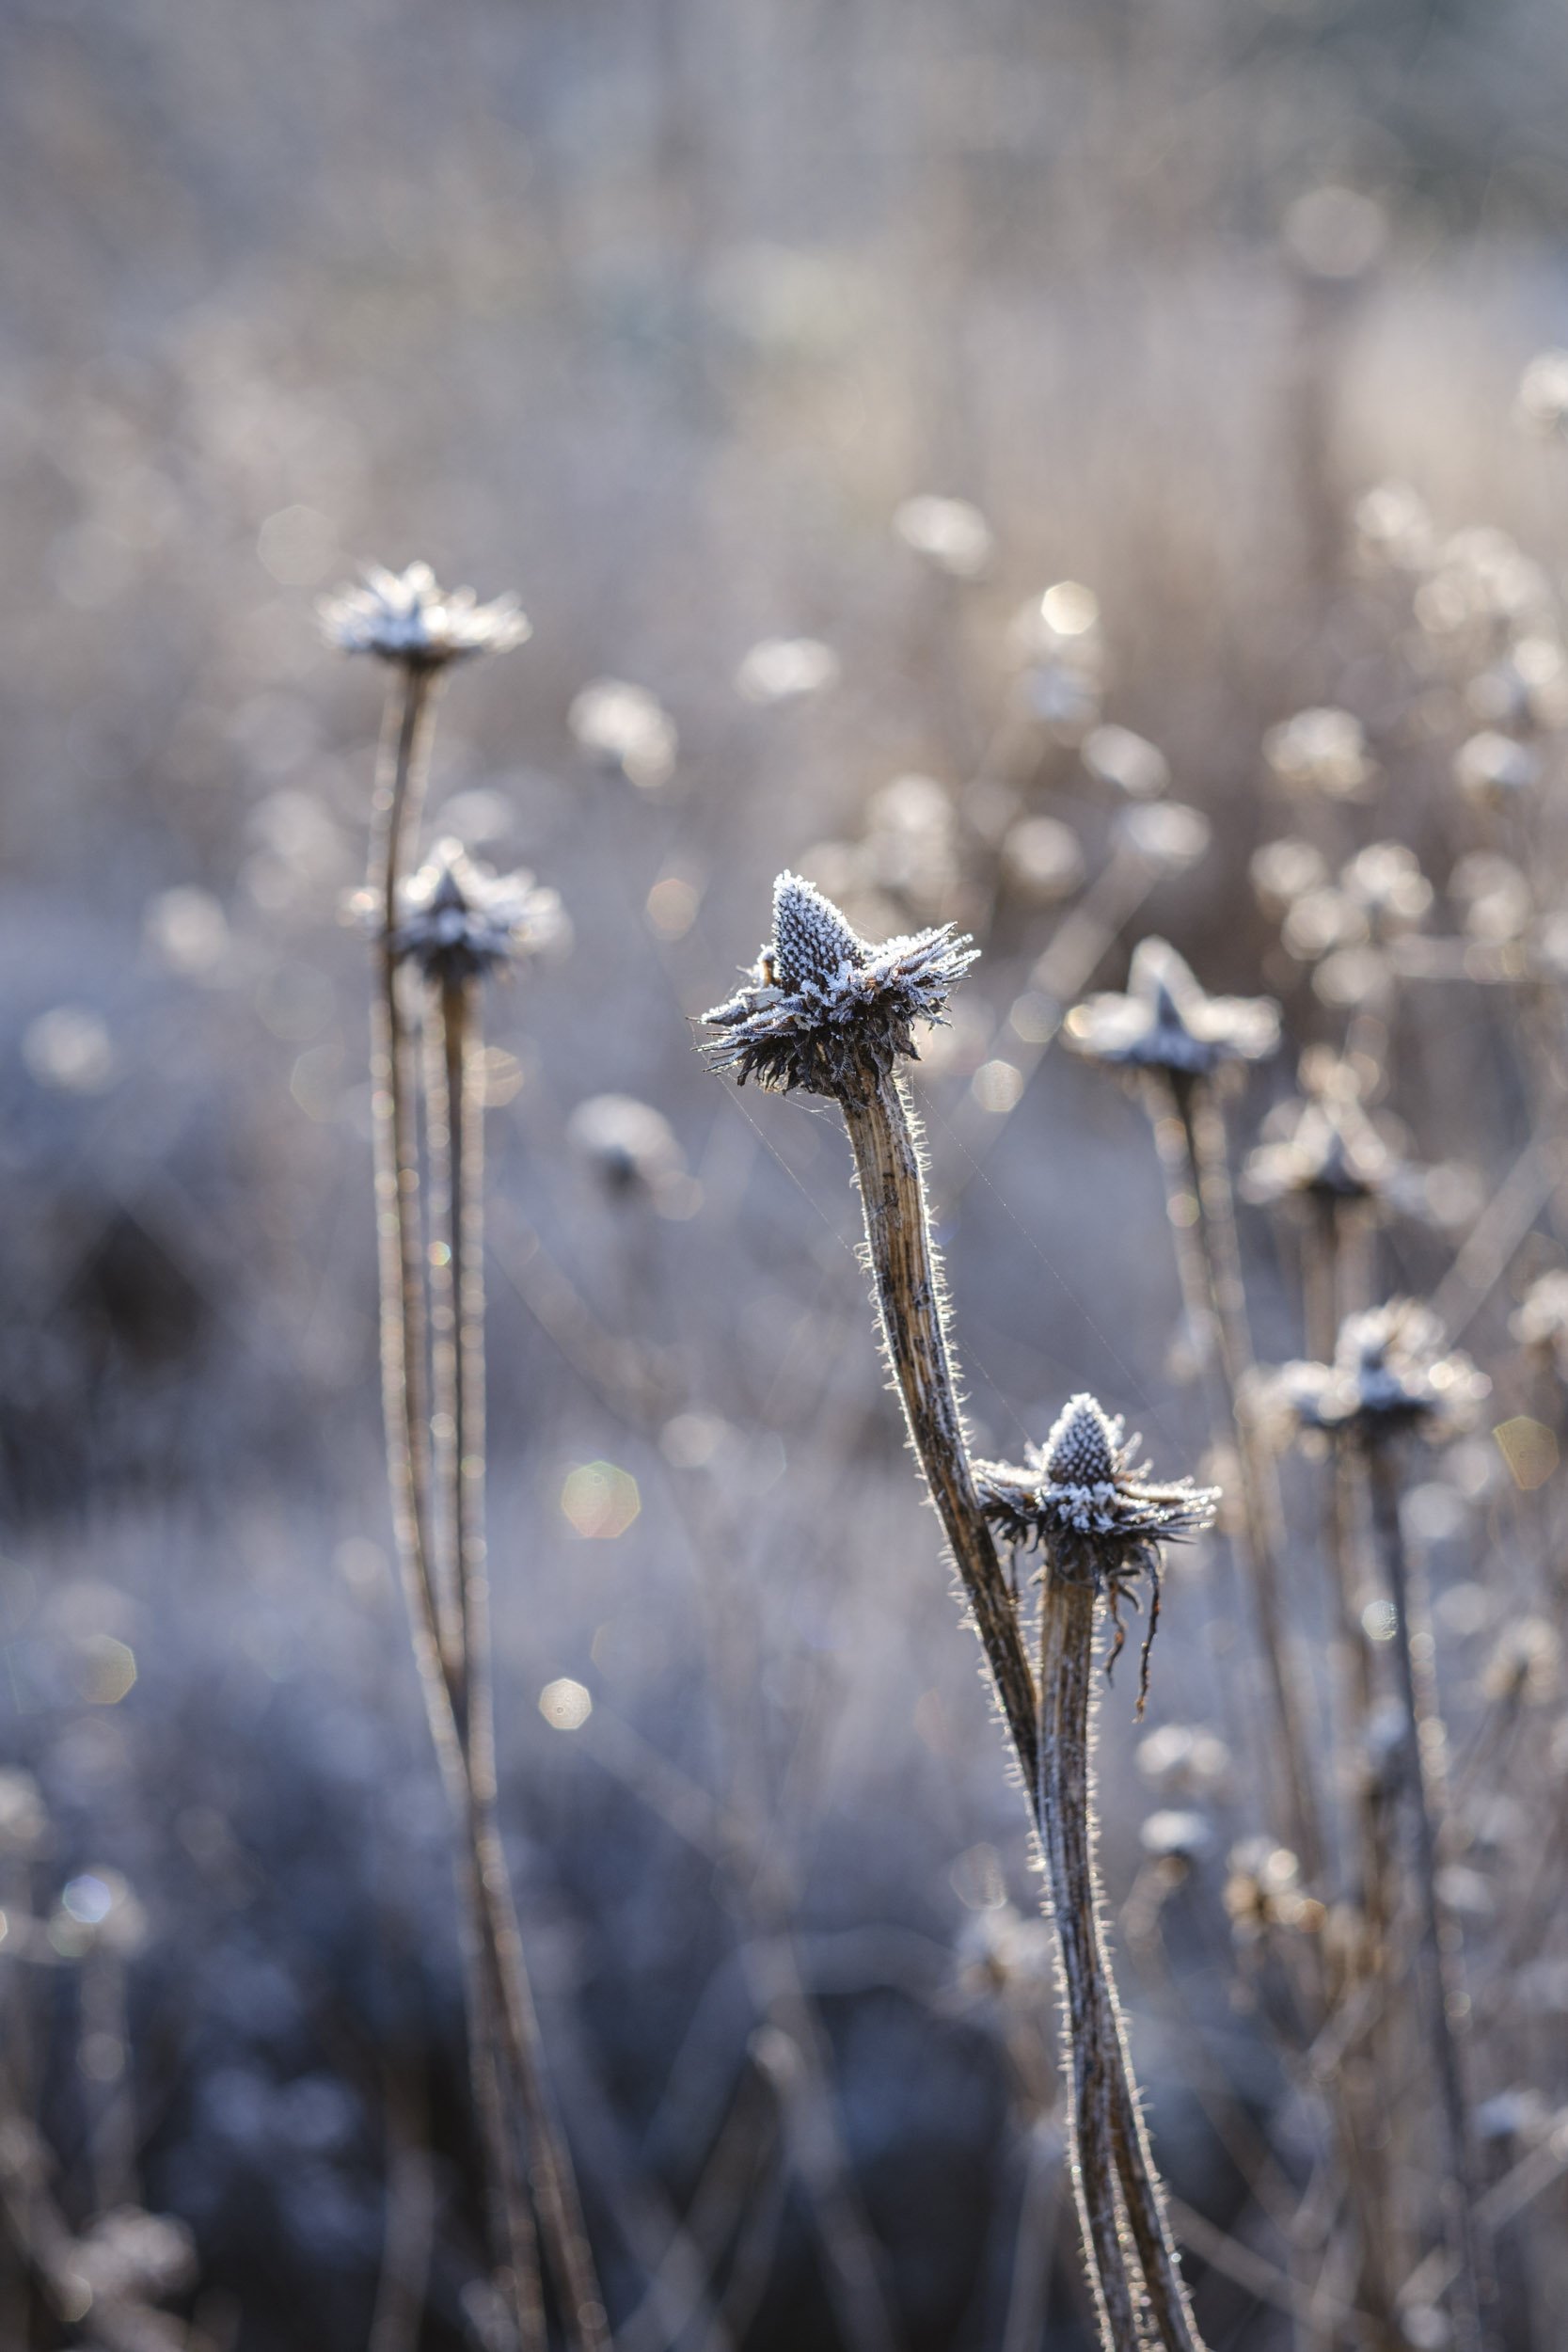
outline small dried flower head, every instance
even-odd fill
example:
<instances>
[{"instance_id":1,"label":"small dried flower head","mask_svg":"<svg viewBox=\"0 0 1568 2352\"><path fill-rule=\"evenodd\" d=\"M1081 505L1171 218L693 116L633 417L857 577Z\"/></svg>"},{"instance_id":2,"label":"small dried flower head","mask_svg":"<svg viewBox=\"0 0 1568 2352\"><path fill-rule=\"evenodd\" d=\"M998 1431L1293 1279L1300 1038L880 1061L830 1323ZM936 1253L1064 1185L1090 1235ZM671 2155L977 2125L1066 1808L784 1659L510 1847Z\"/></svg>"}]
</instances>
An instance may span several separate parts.
<instances>
[{"instance_id":1,"label":"small dried flower head","mask_svg":"<svg viewBox=\"0 0 1568 2352\"><path fill-rule=\"evenodd\" d=\"M1367 846L1349 860L1340 872L1340 886L1349 898L1365 911L1376 936L1383 940L1417 926L1433 906L1433 891L1414 852L1402 843L1383 840Z\"/></svg>"},{"instance_id":2,"label":"small dried flower head","mask_svg":"<svg viewBox=\"0 0 1568 2352\"><path fill-rule=\"evenodd\" d=\"M642 789L655 789L668 782L674 769L679 741L674 723L655 697L644 689L626 681L607 678L594 681L577 693L568 712L568 726L579 745L596 763Z\"/></svg>"},{"instance_id":3,"label":"small dried flower head","mask_svg":"<svg viewBox=\"0 0 1568 2352\"><path fill-rule=\"evenodd\" d=\"M1274 777L1288 789L1337 799L1354 799L1363 796L1376 776L1376 767L1370 755L1362 723L1348 711L1332 706L1306 709L1270 728L1263 740L1264 758Z\"/></svg>"},{"instance_id":4,"label":"small dried flower head","mask_svg":"<svg viewBox=\"0 0 1568 2352\"><path fill-rule=\"evenodd\" d=\"M1249 861L1249 875L1257 899L1265 913L1276 918L1284 914L1296 900L1324 885L1329 876L1326 862L1315 846L1299 837L1288 836L1261 845Z\"/></svg>"},{"instance_id":5,"label":"small dried flower head","mask_svg":"<svg viewBox=\"0 0 1568 2352\"><path fill-rule=\"evenodd\" d=\"M500 877L468 858L458 840L446 838L436 844L429 861L404 883L400 898L400 923L391 939L394 955L416 962L428 977L446 983L465 982L561 944L566 922L557 892L538 885L526 870Z\"/></svg>"},{"instance_id":6,"label":"small dried flower head","mask_svg":"<svg viewBox=\"0 0 1568 2352\"><path fill-rule=\"evenodd\" d=\"M1092 1396L1083 1391L1069 1400L1041 1447L1029 1449L1023 1466L980 1461L974 1466L981 1508L1017 1550L1043 1547L1053 1574L1068 1581L1091 1583L1108 1597L1117 1630L1108 1667L1119 1654L1125 1638L1117 1604L1142 1573L1150 1578L1152 1597L1140 1681L1140 1707L1147 1689L1148 1655L1157 1621L1162 1545L1197 1534L1213 1522L1220 1490L1198 1487L1190 1480L1151 1482L1148 1465L1136 1465L1140 1438L1125 1439L1122 1418L1109 1416Z\"/></svg>"},{"instance_id":7,"label":"small dried flower head","mask_svg":"<svg viewBox=\"0 0 1568 2352\"><path fill-rule=\"evenodd\" d=\"M434 669L472 655L503 651L523 644L531 633L531 625L511 596L481 606L471 589L443 590L427 564L417 562L399 574L378 565L367 565L360 585L346 585L322 600L317 610L326 640L343 651L370 653L410 668Z\"/></svg>"},{"instance_id":8,"label":"small dried flower head","mask_svg":"<svg viewBox=\"0 0 1568 2352\"><path fill-rule=\"evenodd\" d=\"M1097 994L1070 1010L1063 1029L1068 1044L1087 1058L1128 1067L1163 1070L1175 1076L1196 1077L1227 1062L1260 1059L1278 1048L1279 1009L1271 1000L1209 997L1182 958L1163 940L1147 939L1133 952L1127 993Z\"/></svg>"},{"instance_id":9,"label":"small dried flower head","mask_svg":"<svg viewBox=\"0 0 1568 2352\"><path fill-rule=\"evenodd\" d=\"M637 1194L659 1195L686 1177L684 1153L670 1123L656 1107L623 1094L599 1094L579 1103L566 1122L567 1141L613 1197L625 1198Z\"/></svg>"},{"instance_id":10,"label":"small dried flower head","mask_svg":"<svg viewBox=\"0 0 1568 2352\"><path fill-rule=\"evenodd\" d=\"M1354 1104L1313 1099L1288 1106L1290 1125L1280 1138L1260 1144L1245 1161L1240 1184L1243 1198L1264 1206L1292 1198L1331 1201L1372 1200L1386 1197L1397 1165L1372 1125Z\"/></svg>"},{"instance_id":11,"label":"small dried flower head","mask_svg":"<svg viewBox=\"0 0 1568 2352\"><path fill-rule=\"evenodd\" d=\"M942 1022L953 988L979 952L949 925L872 946L859 936L832 901L796 874L785 871L775 882L773 936L736 995L701 1017L721 1034L702 1046L710 1065L780 1092L798 1089L836 1098L863 1086L869 1070L885 1074L899 1056L916 1057L911 1026L916 1020Z\"/></svg>"},{"instance_id":12,"label":"small dried flower head","mask_svg":"<svg viewBox=\"0 0 1568 2352\"><path fill-rule=\"evenodd\" d=\"M1527 744L1495 730L1485 730L1467 739L1454 756L1454 779L1465 795L1475 801L1497 804L1530 791L1541 779L1540 755Z\"/></svg>"},{"instance_id":13,"label":"small dried flower head","mask_svg":"<svg viewBox=\"0 0 1568 2352\"><path fill-rule=\"evenodd\" d=\"M1418 494L1409 485L1389 480L1375 485L1359 500L1354 511L1354 545L1360 567L1366 571L1386 569L1418 572L1431 560L1436 539L1430 513Z\"/></svg>"},{"instance_id":14,"label":"small dried flower head","mask_svg":"<svg viewBox=\"0 0 1568 2352\"><path fill-rule=\"evenodd\" d=\"M1347 1318L1340 1329L1332 1365L1300 1362L1284 1366L1275 1379L1275 1405L1300 1428L1329 1433L1355 1433L1370 1443L1404 1428L1418 1427L1434 1443L1468 1429L1491 1384L1462 1353L1444 1353L1442 1328L1429 1309L1415 1300L1401 1299Z\"/></svg>"}]
</instances>

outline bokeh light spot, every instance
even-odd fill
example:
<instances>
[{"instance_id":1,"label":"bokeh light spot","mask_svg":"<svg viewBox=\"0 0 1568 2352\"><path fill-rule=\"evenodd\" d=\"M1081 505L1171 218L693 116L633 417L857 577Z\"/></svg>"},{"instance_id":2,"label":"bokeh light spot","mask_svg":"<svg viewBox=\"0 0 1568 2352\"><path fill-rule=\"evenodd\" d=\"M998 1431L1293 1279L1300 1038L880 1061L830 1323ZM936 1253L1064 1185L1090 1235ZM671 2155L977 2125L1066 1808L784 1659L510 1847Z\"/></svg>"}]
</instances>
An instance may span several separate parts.
<instances>
[{"instance_id":1,"label":"bokeh light spot","mask_svg":"<svg viewBox=\"0 0 1568 2352\"><path fill-rule=\"evenodd\" d=\"M540 1694L539 1708L546 1721L554 1728L570 1731L579 1728L591 1716L593 1706L591 1694L583 1685L568 1677L550 1681Z\"/></svg>"},{"instance_id":2,"label":"bokeh light spot","mask_svg":"<svg viewBox=\"0 0 1568 2352\"><path fill-rule=\"evenodd\" d=\"M1528 1492L1539 1487L1554 1473L1560 1460L1560 1446L1550 1428L1524 1415L1509 1419L1494 1429L1494 1438L1517 1486Z\"/></svg>"},{"instance_id":3,"label":"bokeh light spot","mask_svg":"<svg viewBox=\"0 0 1568 2352\"><path fill-rule=\"evenodd\" d=\"M625 1533L640 1515L641 1498L637 1481L627 1472L608 1461L597 1460L578 1466L569 1472L562 1487L561 1509L575 1533L583 1539L613 1540Z\"/></svg>"}]
</instances>

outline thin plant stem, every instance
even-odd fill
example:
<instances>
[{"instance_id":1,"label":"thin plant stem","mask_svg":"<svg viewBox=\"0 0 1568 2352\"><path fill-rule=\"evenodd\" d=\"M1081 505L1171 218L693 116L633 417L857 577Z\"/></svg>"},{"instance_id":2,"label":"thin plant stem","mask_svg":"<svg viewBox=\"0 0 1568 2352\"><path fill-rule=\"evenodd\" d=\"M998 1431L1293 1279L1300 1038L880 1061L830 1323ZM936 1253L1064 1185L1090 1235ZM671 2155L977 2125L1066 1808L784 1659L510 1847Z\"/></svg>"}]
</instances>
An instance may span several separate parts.
<instances>
[{"instance_id":1,"label":"thin plant stem","mask_svg":"<svg viewBox=\"0 0 1568 2352\"><path fill-rule=\"evenodd\" d=\"M1095 1600L1092 1584L1072 1584L1047 1568L1040 1610L1040 1715L1037 1813L1045 1850L1071 2079L1069 2106L1070 2170L1085 2247L1093 2250L1090 2270L1101 2343L1111 2352L1137 2343L1125 2228L1117 2189L1112 2085L1119 2066L1114 2016L1109 2015L1100 1967L1098 1886L1088 1807L1089 1710Z\"/></svg>"},{"instance_id":2,"label":"thin plant stem","mask_svg":"<svg viewBox=\"0 0 1568 2352\"><path fill-rule=\"evenodd\" d=\"M462 1800L483 1928L486 1968L480 2016L499 2025L506 2084L524 2122L529 2177L569 2344L593 2352L609 2341L572 2160L548 2087L537 2013L528 1975L497 1815L488 1573L484 1517L484 1369L483 1262L483 1121L480 1007L474 982L449 978L432 983L428 1013L432 1037L427 1060L432 1128L443 1132L432 1163L442 1168L443 1231L433 1235L438 1458L445 1486L437 1522L451 1546L450 1579L461 1647L448 1692L463 1771Z\"/></svg>"},{"instance_id":3,"label":"thin plant stem","mask_svg":"<svg viewBox=\"0 0 1568 2352\"><path fill-rule=\"evenodd\" d=\"M1052 1913L1058 1917L1086 1902L1093 1924L1094 1890L1058 1876L1067 1860L1042 1766L1041 1726L1057 1719L1042 1709L1009 1587L974 1486L947 1337L942 1281L929 1225L919 1151L907 1094L896 1076L863 1063L857 1083L839 1095L854 1157L883 1341L914 1448L960 1574L1025 1786L1046 1860ZM1078 2080L1075 2036L1081 2019L1094 2021L1092 2066L1106 2070L1109 2130L1100 2132L1101 2105L1092 2100L1094 2136L1079 2148L1079 2166L1097 2174L1086 2191L1094 2232L1085 2255L1100 2277L1106 2324L1119 2324L1127 2253L1118 2235L1114 2260L1101 2222L1120 2195L1148 2292L1149 2316L1165 2352L1202 2352L1186 2303L1168 2224L1114 2008L1106 2029L1111 1970L1099 1934L1061 1940L1070 2064ZM1084 1808L1083 1836L1088 1838L1086 1764L1085 1783L1069 1800ZM1115 2352L1134 2352L1136 2337L1109 2338Z\"/></svg>"},{"instance_id":4,"label":"thin plant stem","mask_svg":"<svg viewBox=\"0 0 1568 2352\"><path fill-rule=\"evenodd\" d=\"M377 980L372 1009L372 1133L379 1274L382 1393L395 1539L406 1580L419 1588L420 1605L411 1616L420 1679L427 1684L445 1663L439 1640L427 1651L420 1629L441 1624L430 1525L430 1470L422 1255L420 1245L417 1092L410 1038L403 1010L393 940L398 919L398 895L417 834L427 775L436 674L416 665L398 667L388 700L372 817L368 889L378 919Z\"/></svg>"},{"instance_id":5,"label":"thin plant stem","mask_svg":"<svg viewBox=\"0 0 1568 2352\"><path fill-rule=\"evenodd\" d=\"M505 2116L496 2038L483 1876L472 1843L463 1836L468 1810L467 1767L452 1698L461 1661L437 1562L430 1411L429 1326L420 1190L417 1040L404 1016L395 946L400 889L413 856L428 767L435 686L433 671L408 663L394 672L372 816L369 884L379 917L378 986L372 1001L372 1072L383 1399L394 1530L419 1677L436 1757L459 1835L456 1866L473 2095L483 2139L491 2229L498 2258L505 2248L503 2289L524 2352L544 2351L546 2332L537 2244Z\"/></svg>"},{"instance_id":6,"label":"thin plant stem","mask_svg":"<svg viewBox=\"0 0 1568 2352\"><path fill-rule=\"evenodd\" d=\"M1414 1648L1410 1565L1400 1513L1400 1470L1393 1442L1373 1438L1364 1446L1373 1539L1394 1613L1394 1646L1404 1716L1406 1763L1414 1818L1415 1869L1426 2028L1445 2134L1444 2228L1455 2269L1448 2297L1455 2352L1485 2352L1490 2261L1478 2211L1477 2175L1459 2037L1467 2010L1458 1934L1442 1910L1437 1885L1438 1789L1429 1753L1442 1740L1441 1721L1423 1688Z\"/></svg>"},{"instance_id":7,"label":"thin plant stem","mask_svg":"<svg viewBox=\"0 0 1568 2352\"><path fill-rule=\"evenodd\" d=\"M1281 1513L1271 1472L1241 1400L1242 1380L1252 1366L1233 1207L1220 1115L1204 1082L1186 1077L1160 1078L1149 1073L1156 1138L1169 1184L1175 1168L1184 1174L1194 1206L1175 1227L1190 1317L1196 1320L1218 1418L1234 1433L1247 1579L1272 1701L1292 1841L1309 1884L1321 1881L1324 1864L1324 1840L1286 1650L1277 1534Z\"/></svg>"}]
</instances>

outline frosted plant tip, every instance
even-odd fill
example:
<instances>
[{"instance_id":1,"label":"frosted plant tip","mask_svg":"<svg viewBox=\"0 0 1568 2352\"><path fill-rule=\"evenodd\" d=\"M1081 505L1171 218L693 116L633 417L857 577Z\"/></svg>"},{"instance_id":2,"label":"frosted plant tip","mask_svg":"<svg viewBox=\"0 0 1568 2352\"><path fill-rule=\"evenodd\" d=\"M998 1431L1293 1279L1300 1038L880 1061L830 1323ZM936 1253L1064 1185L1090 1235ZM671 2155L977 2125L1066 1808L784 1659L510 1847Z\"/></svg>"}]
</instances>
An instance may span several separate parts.
<instances>
[{"instance_id":1,"label":"frosted plant tip","mask_svg":"<svg viewBox=\"0 0 1568 2352\"><path fill-rule=\"evenodd\" d=\"M1146 939L1133 952L1127 993L1097 993L1070 1010L1063 1026L1067 1043L1085 1057L1125 1067L1161 1070L1173 1076L1198 1077L1227 1062L1260 1060L1275 1051L1280 1041L1279 1008L1271 1000L1210 997L1178 952L1163 940Z\"/></svg>"},{"instance_id":2,"label":"frosted plant tip","mask_svg":"<svg viewBox=\"0 0 1568 2352\"><path fill-rule=\"evenodd\" d=\"M318 615L325 641L341 651L371 654L412 669L435 669L476 654L502 652L524 643L532 631L513 596L480 605L472 589L442 589L428 564L416 561L400 573L373 564L366 566L360 583L345 585L319 601Z\"/></svg>"},{"instance_id":3,"label":"frosted plant tip","mask_svg":"<svg viewBox=\"0 0 1568 2352\"><path fill-rule=\"evenodd\" d=\"M854 1093L878 1075L886 1075L899 1057L917 1058L911 1028L916 1021L942 1022L952 991L979 952L949 925L872 945L860 937L837 907L809 882L786 870L774 884L773 934L735 995L702 1017L705 1025L721 1033L702 1045L710 1065L780 1092L797 1089L835 1098Z\"/></svg>"},{"instance_id":4,"label":"frosted plant tip","mask_svg":"<svg viewBox=\"0 0 1568 2352\"><path fill-rule=\"evenodd\" d=\"M400 899L400 923L391 939L394 956L415 961L428 977L452 984L473 979L561 944L567 923L557 892L538 885L526 870L499 877L467 857L459 841L438 841L429 862L405 882Z\"/></svg>"}]
</instances>

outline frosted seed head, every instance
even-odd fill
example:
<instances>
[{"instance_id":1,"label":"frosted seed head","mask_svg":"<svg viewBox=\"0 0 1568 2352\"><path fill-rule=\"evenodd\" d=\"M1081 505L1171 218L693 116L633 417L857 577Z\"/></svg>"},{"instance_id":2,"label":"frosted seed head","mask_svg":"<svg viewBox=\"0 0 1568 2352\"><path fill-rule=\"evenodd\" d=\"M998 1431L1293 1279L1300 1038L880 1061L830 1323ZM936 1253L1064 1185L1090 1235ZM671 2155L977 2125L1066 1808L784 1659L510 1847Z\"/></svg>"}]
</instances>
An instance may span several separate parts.
<instances>
[{"instance_id":1,"label":"frosted seed head","mask_svg":"<svg viewBox=\"0 0 1568 2352\"><path fill-rule=\"evenodd\" d=\"M1116 1447L1120 1426L1112 1422L1090 1393L1081 1392L1068 1401L1050 1433L1043 1450L1045 1476L1055 1486L1087 1487L1111 1482L1116 1472Z\"/></svg>"},{"instance_id":2,"label":"frosted seed head","mask_svg":"<svg viewBox=\"0 0 1568 2352\"><path fill-rule=\"evenodd\" d=\"M860 938L832 901L796 874L781 874L774 890L775 933L733 997L702 1016L705 1025L722 1033L702 1044L709 1065L779 1091L798 1089L843 1100L863 1090L869 1079L890 1073L899 1057L915 1058L914 1022L942 1022L952 990L979 952L948 925L873 945Z\"/></svg>"},{"instance_id":3,"label":"frosted seed head","mask_svg":"<svg viewBox=\"0 0 1568 2352\"><path fill-rule=\"evenodd\" d=\"M798 990L809 982L825 989L836 981L842 972L859 966L866 961L866 946L839 910L812 884L786 869L776 880L773 897L773 953L780 982L787 990Z\"/></svg>"},{"instance_id":4,"label":"frosted seed head","mask_svg":"<svg viewBox=\"0 0 1568 2352\"><path fill-rule=\"evenodd\" d=\"M475 654L503 651L526 642L532 630L513 596L481 606L471 589L449 591L440 586L428 564L413 563L400 574L375 564L366 566L360 582L345 585L319 601L318 616L325 639L341 651L370 653L410 669L431 670Z\"/></svg>"}]
</instances>

